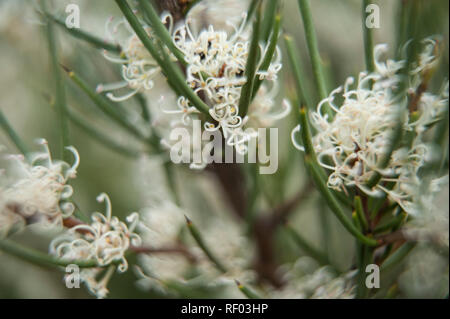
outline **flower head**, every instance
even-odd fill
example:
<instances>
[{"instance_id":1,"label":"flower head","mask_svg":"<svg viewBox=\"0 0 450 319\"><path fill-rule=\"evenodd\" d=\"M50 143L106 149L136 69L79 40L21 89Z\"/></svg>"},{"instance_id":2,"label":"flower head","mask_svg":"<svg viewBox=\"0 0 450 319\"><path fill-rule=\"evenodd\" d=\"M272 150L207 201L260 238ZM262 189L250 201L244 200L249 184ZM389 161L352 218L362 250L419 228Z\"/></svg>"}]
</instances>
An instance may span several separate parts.
<instances>
[{"instance_id":1,"label":"flower head","mask_svg":"<svg viewBox=\"0 0 450 319\"><path fill-rule=\"evenodd\" d=\"M45 151L36 153L31 156L28 162L23 155L12 155L8 158L15 164L15 168L5 180L11 180L2 188L0 188L0 218L3 222L0 227L4 233L18 223L24 225L37 223L46 227L61 226L63 218L70 216L74 210L74 205L68 200L72 196L73 190L68 181L76 177L77 168L79 164L79 155L75 148L70 146L66 148L73 154L75 159L72 165L62 161L53 160L46 140L40 138L39 143Z\"/></svg>"},{"instance_id":2,"label":"flower head","mask_svg":"<svg viewBox=\"0 0 450 319\"><path fill-rule=\"evenodd\" d=\"M425 92L416 93L411 100L417 102L418 110L406 116L401 115L400 109L406 107L399 102L394 90L400 86L403 79L398 73L405 65L405 61L379 60L388 47L379 44L374 50L376 71L370 74L360 73L355 89L351 88L354 78L347 79L345 85L334 90L329 97L320 102L316 111L311 113L311 121L317 132L312 140L320 165L331 172L328 179L328 187L345 192L348 187L356 187L370 196L378 196L384 193L392 200L398 203L406 212L414 214L418 206L413 202L422 181L419 175L419 171L434 152L424 141L424 134L431 124L438 120L442 115L448 102L448 82L438 96ZM399 124L399 117L404 123L401 128L403 136L408 135L413 137L408 145L402 144L393 152L386 167L380 168L379 164L391 146L394 129ZM419 62L420 68L413 69L410 74L411 78L418 77L423 81L428 80L423 78L423 70L430 69L437 59L430 56L430 43L427 44ZM366 187L373 174L381 174L380 183L373 188ZM321 109L327 103L335 114L332 120ZM338 106L335 101L338 93L342 101ZM297 127L293 132L293 142L295 134L301 128Z\"/></svg>"},{"instance_id":3,"label":"flower head","mask_svg":"<svg viewBox=\"0 0 450 319\"><path fill-rule=\"evenodd\" d=\"M138 222L138 214L134 213L128 216L126 220L130 223L129 227L117 218L112 216L112 209L109 197L104 192L97 197L98 202L106 202L106 214L104 215L98 212L93 213L91 217L92 221L90 225L81 224L69 229L68 232L63 234L53 240L50 246L50 251L59 257L71 260L86 260L95 259L99 266L106 266L114 262L119 262L118 270L122 272L127 271L128 265L125 256L125 252L129 249L130 245L139 246L141 242L140 236L133 232Z\"/></svg>"}]
</instances>

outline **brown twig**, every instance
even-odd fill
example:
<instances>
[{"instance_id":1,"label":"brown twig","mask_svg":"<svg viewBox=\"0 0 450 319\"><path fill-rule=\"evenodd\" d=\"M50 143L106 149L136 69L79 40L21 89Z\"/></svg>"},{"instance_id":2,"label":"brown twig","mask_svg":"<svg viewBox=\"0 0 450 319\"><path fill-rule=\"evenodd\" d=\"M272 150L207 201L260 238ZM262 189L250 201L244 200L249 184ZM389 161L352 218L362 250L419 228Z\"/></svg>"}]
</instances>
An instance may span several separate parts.
<instances>
[{"instance_id":1,"label":"brown twig","mask_svg":"<svg viewBox=\"0 0 450 319\"><path fill-rule=\"evenodd\" d=\"M407 238L402 230L398 230L389 234L383 235L376 238L377 241L378 239L379 245L379 246L383 246L383 245L396 243L400 242L404 242L409 240L409 238Z\"/></svg>"}]
</instances>

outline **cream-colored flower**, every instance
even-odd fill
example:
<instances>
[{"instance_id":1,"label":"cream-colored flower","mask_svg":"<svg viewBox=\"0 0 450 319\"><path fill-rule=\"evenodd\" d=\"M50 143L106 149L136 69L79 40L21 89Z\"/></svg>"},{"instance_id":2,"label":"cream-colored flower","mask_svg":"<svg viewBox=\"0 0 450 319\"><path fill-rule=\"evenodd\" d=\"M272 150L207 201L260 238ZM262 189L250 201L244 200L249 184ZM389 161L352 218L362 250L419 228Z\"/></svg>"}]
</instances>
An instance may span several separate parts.
<instances>
[{"instance_id":1,"label":"cream-colored flower","mask_svg":"<svg viewBox=\"0 0 450 319\"><path fill-rule=\"evenodd\" d=\"M9 158L14 166L10 171L8 170L5 174L6 185L0 185L0 219L3 221L0 224L0 233L5 233L15 225L38 224L45 227L61 227L63 218L70 216L74 210L74 205L68 200L72 196L73 190L67 181L76 177L76 171L79 164L79 156L75 148L70 146L66 148L73 154L75 159L72 165L62 161L53 160L46 140L42 139L38 142L45 150L31 155L29 162L23 155L10 155Z\"/></svg>"}]
</instances>

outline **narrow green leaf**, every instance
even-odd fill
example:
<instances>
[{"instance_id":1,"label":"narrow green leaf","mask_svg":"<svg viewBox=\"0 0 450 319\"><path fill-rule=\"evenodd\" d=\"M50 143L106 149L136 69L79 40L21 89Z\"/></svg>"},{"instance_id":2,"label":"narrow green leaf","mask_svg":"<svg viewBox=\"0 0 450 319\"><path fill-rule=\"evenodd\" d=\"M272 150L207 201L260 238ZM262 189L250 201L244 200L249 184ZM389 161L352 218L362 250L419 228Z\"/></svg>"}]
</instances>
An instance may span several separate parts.
<instances>
[{"instance_id":1,"label":"narrow green leaf","mask_svg":"<svg viewBox=\"0 0 450 319\"><path fill-rule=\"evenodd\" d=\"M242 87L240 100L239 101L239 112L240 116L244 117L247 113L251 101L253 86L254 88L256 70L258 62L260 57L259 40L260 29L261 23L261 6L259 6L257 10L257 16L253 26L252 38L251 40L249 53L245 70L246 84Z\"/></svg>"},{"instance_id":2,"label":"narrow green leaf","mask_svg":"<svg viewBox=\"0 0 450 319\"><path fill-rule=\"evenodd\" d=\"M263 42L267 42L271 33L273 32L273 29L277 12L278 0L267 0L264 12L264 16L262 20L261 27L261 39Z\"/></svg>"},{"instance_id":3,"label":"narrow green leaf","mask_svg":"<svg viewBox=\"0 0 450 319\"><path fill-rule=\"evenodd\" d=\"M262 299L259 295L254 292L254 291L247 287L237 280L235 280L237 286L240 291L249 299Z\"/></svg>"},{"instance_id":4,"label":"narrow green leaf","mask_svg":"<svg viewBox=\"0 0 450 319\"><path fill-rule=\"evenodd\" d=\"M159 65L166 76L170 85L178 92L182 92L185 97L189 99L192 104L201 112L209 116L209 106L201 100L187 84L183 75L179 69L168 59L163 58L168 54L163 50L161 53L154 44L129 6L126 0L115 0L115 1L129 23L145 47Z\"/></svg>"},{"instance_id":5,"label":"narrow green leaf","mask_svg":"<svg viewBox=\"0 0 450 319\"><path fill-rule=\"evenodd\" d=\"M181 64L187 65L183 54L174 44L171 36L150 2L145 0L140 0L139 3L144 10L147 15L148 19L150 20L151 26L153 30L159 38L175 56Z\"/></svg>"},{"instance_id":6,"label":"narrow green leaf","mask_svg":"<svg viewBox=\"0 0 450 319\"><path fill-rule=\"evenodd\" d=\"M111 105L109 101L104 97L98 94L92 89L88 85L85 81L74 72L64 67L64 69L67 73L71 80L82 90L103 113L108 116L124 128L129 132L138 138L144 140L148 140L148 137L144 136L134 125L129 123L126 117L120 110L117 105Z\"/></svg>"},{"instance_id":7,"label":"narrow green leaf","mask_svg":"<svg viewBox=\"0 0 450 319\"><path fill-rule=\"evenodd\" d=\"M6 133L17 148L23 155L27 156L28 152L28 148L7 120L0 108L0 125L4 131Z\"/></svg>"},{"instance_id":8,"label":"narrow green leaf","mask_svg":"<svg viewBox=\"0 0 450 319\"><path fill-rule=\"evenodd\" d=\"M312 106L308 104L309 100L303 87L303 79L305 79L303 70L301 66L301 59L295 47L294 41L291 36L285 35L284 39L285 39L286 50L287 50L289 60L292 68L292 72L294 76L296 88L296 93L298 101L301 105L306 105L310 110Z\"/></svg>"},{"instance_id":9,"label":"narrow green leaf","mask_svg":"<svg viewBox=\"0 0 450 319\"><path fill-rule=\"evenodd\" d=\"M373 29L366 26L366 21L368 16L370 12L367 12L366 9L372 2L371 0L363 0L362 11L362 20L363 33L365 52L365 57L366 69L371 73L375 71L375 68L373 52L374 47L373 40Z\"/></svg>"},{"instance_id":10,"label":"narrow green leaf","mask_svg":"<svg viewBox=\"0 0 450 319\"><path fill-rule=\"evenodd\" d=\"M69 133L69 127L67 115L67 110L65 88L65 82L60 71L58 57L58 51L56 37L53 22L49 19L46 27L49 52L52 72L55 89L55 104L58 114L59 130L59 134L61 138L60 155L63 160L67 162L70 160L70 154L66 151L66 147L70 146ZM47 15L46 0L41 2L42 11Z\"/></svg>"},{"instance_id":11,"label":"narrow green leaf","mask_svg":"<svg viewBox=\"0 0 450 319\"><path fill-rule=\"evenodd\" d=\"M120 45L107 42L96 36L89 33L78 28L67 28L67 27L64 21L60 19L49 13L46 13L46 16L53 21L65 31L73 36L90 44L97 48L104 49L111 52L117 53L117 54L121 52L121 48Z\"/></svg>"},{"instance_id":12,"label":"narrow green leaf","mask_svg":"<svg viewBox=\"0 0 450 319\"><path fill-rule=\"evenodd\" d=\"M107 135L102 132L95 127L86 122L83 118L76 114L76 113L69 110L68 115L70 119L75 125L79 127L92 137L92 138L108 148L127 157L136 158L140 153L139 151L131 148L127 146L122 145L111 138Z\"/></svg>"},{"instance_id":13,"label":"narrow green leaf","mask_svg":"<svg viewBox=\"0 0 450 319\"><path fill-rule=\"evenodd\" d=\"M374 232L374 234L378 234L391 230L398 229L401 224L406 220L407 216L408 215L404 212L402 211L388 221L375 227Z\"/></svg>"},{"instance_id":14,"label":"narrow green leaf","mask_svg":"<svg viewBox=\"0 0 450 319\"><path fill-rule=\"evenodd\" d=\"M214 255L210 249L206 244L203 238L198 230L189 218L185 216L187 224L187 226L192 236L196 242L208 258L217 268L217 269L223 273L224 273L228 272L226 268L218 258Z\"/></svg>"},{"instance_id":15,"label":"narrow green leaf","mask_svg":"<svg viewBox=\"0 0 450 319\"><path fill-rule=\"evenodd\" d=\"M251 0L251 1L248 8L247 13L247 17L246 26L250 22L253 17L254 14L259 5L262 0Z\"/></svg>"},{"instance_id":16,"label":"narrow green leaf","mask_svg":"<svg viewBox=\"0 0 450 319\"><path fill-rule=\"evenodd\" d=\"M341 223L348 231L351 234L356 238L362 243L369 246L375 246L379 243L375 239L364 236L354 225L346 215L339 204L337 200L329 190L326 184L322 180L317 168L307 154L305 157L305 163L319 191L320 191L331 210L335 215Z\"/></svg>"},{"instance_id":17,"label":"narrow green leaf","mask_svg":"<svg viewBox=\"0 0 450 319\"><path fill-rule=\"evenodd\" d=\"M65 267L69 265L73 264L77 265L82 268L100 267L95 260L90 261L86 261L64 260L41 252L21 245L12 241L4 239L0 239L0 250L29 262L35 264L48 267Z\"/></svg>"},{"instance_id":18,"label":"narrow green leaf","mask_svg":"<svg viewBox=\"0 0 450 319\"><path fill-rule=\"evenodd\" d=\"M281 24L281 16L277 15L275 19L274 25L266 51L261 64L258 71L267 71L271 63L275 53L279 36ZM252 91L252 98L255 97L263 81L257 75L255 81Z\"/></svg>"},{"instance_id":19,"label":"narrow green leaf","mask_svg":"<svg viewBox=\"0 0 450 319\"><path fill-rule=\"evenodd\" d=\"M360 221L362 226L363 231L367 231L369 226L366 217L360 196L355 196L354 199L354 204L355 210Z\"/></svg>"},{"instance_id":20,"label":"narrow green leaf","mask_svg":"<svg viewBox=\"0 0 450 319\"><path fill-rule=\"evenodd\" d=\"M382 264L380 268L381 272L387 271L404 260L404 259L411 251L417 244L418 243L413 242L409 242L404 244L388 257Z\"/></svg>"},{"instance_id":21,"label":"narrow green leaf","mask_svg":"<svg viewBox=\"0 0 450 319\"><path fill-rule=\"evenodd\" d=\"M319 93L320 101L328 97L328 96L323 68L319 52L315 29L313 24L311 11L310 7L309 0L298 0L298 3L303 22L307 44L308 48L313 71L314 75L315 82ZM327 103L324 106L324 110L328 115L330 120L333 119L334 115L331 109Z\"/></svg>"}]
</instances>

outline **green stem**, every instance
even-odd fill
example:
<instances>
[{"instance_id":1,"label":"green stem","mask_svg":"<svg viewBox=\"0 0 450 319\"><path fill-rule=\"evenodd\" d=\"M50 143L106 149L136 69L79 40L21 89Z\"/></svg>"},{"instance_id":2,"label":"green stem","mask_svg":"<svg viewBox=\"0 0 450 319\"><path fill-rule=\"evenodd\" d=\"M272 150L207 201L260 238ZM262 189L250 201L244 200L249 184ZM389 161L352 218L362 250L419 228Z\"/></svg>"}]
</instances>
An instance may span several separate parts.
<instances>
[{"instance_id":1,"label":"green stem","mask_svg":"<svg viewBox=\"0 0 450 319\"><path fill-rule=\"evenodd\" d=\"M140 0L139 3L142 7L148 18L154 31L160 39L182 64L186 65L186 62L183 53L175 46L171 36L158 15L152 5L149 1L145 0L144 1Z\"/></svg>"},{"instance_id":2,"label":"green stem","mask_svg":"<svg viewBox=\"0 0 450 319\"><path fill-rule=\"evenodd\" d=\"M257 66L260 56L259 42L261 23L261 6L259 6L257 10L257 16L255 21L253 27L252 37L250 45L249 53L245 69L246 82L241 91L241 96L239 102L239 113L242 117L246 115L252 98L255 81L255 75L257 70Z\"/></svg>"},{"instance_id":3,"label":"green stem","mask_svg":"<svg viewBox=\"0 0 450 319\"><path fill-rule=\"evenodd\" d=\"M362 229L366 231L368 230L368 224L362 203L361 198L360 196L355 196L354 200L354 204L355 210L360 221L362 226Z\"/></svg>"},{"instance_id":4,"label":"green stem","mask_svg":"<svg viewBox=\"0 0 450 319\"><path fill-rule=\"evenodd\" d=\"M287 50L289 60L292 68L292 72L294 76L296 88L296 95L301 106L305 105L309 108L311 107L308 102L310 102L306 95L306 92L303 87L302 81L305 79L302 67L301 66L301 59L295 47L294 41L291 36L285 35L284 39L285 39L286 50Z\"/></svg>"},{"instance_id":5,"label":"green stem","mask_svg":"<svg viewBox=\"0 0 450 319\"><path fill-rule=\"evenodd\" d=\"M373 262L373 248L366 246L364 246L360 249L362 249L361 264L359 265L358 278L357 294L356 295L358 299L367 298L369 295L369 290L366 284L366 267Z\"/></svg>"},{"instance_id":6,"label":"green stem","mask_svg":"<svg viewBox=\"0 0 450 319\"><path fill-rule=\"evenodd\" d=\"M267 71L272 61L274 54L276 50L278 40L281 26L281 15L276 15L275 20L272 32L266 52L258 71ZM254 85L252 91L252 98L255 97L263 81L256 77Z\"/></svg>"},{"instance_id":7,"label":"green stem","mask_svg":"<svg viewBox=\"0 0 450 319\"><path fill-rule=\"evenodd\" d=\"M267 1L264 12L264 16L262 20L261 31L261 38L263 42L267 42L272 31L275 22L275 18L277 14L277 10L278 0L267 0Z\"/></svg>"},{"instance_id":8,"label":"green stem","mask_svg":"<svg viewBox=\"0 0 450 319\"><path fill-rule=\"evenodd\" d=\"M65 88L65 84L60 72L58 57L58 50L53 22L49 18L47 21L47 37L52 71L55 87L55 104L57 111L60 125L59 132L61 139L61 157L64 161L68 162L70 159L69 153L65 151L65 148L70 145L69 136L69 130L67 114L67 110ZM41 1L42 9L45 15L47 15L46 5L46 1Z\"/></svg>"},{"instance_id":9,"label":"green stem","mask_svg":"<svg viewBox=\"0 0 450 319\"><path fill-rule=\"evenodd\" d=\"M96 127L89 124L81 117L75 113L69 110L68 115L70 120L77 126L83 130L94 139L98 141L101 144L109 148L114 151L119 153L127 157L136 158L140 152L127 146L122 145L118 143L112 139L107 135L97 129Z\"/></svg>"},{"instance_id":10,"label":"green stem","mask_svg":"<svg viewBox=\"0 0 450 319\"><path fill-rule=\"evenodd\" d=\"M404 244L393 253L385 260L381 266L380 270L383 271L387 271L393 267L401 262L411 251L417 244L418 243L413 242L409 242Z\"/></svg>"},{"instance_id":11,"label":"green stem","mask_svg":"<svg viewBox=\"0 0 450 319\"><path fill-rule=\"evenodd\" d=\"M370 0L363 0L362 15L363 19L362 23L363 29L363 33L365 52L365 58L366 68L369 73L375 72L375 68L373 52L374 47L373 40L373 29L366 26L366 22L368 15L368 11L367 13L366 8L373 2Z\"/></svg>"},{"instance_id":12,"label":"green stem","mask_svg":"<svg viewBox=\"0 0 450 319\"><path fill-rule=\"evenodd\" d=\"M115 105L111 105L110 102L90 88L86 82L74 72L64 68L70 78L94 103L104 114L108 116L124 128L129 132L138 138L142 140L147 140L148 138L139 131L133 124L129 123L124 113L119 110L122 110Z\"/></svg>"},{"instance_id":13,"label":"green stem","mask_svg":"<svg viewBox=\"0 0 450 319\"><path fill-rule=\"evenodd\" d=\"M354 225L349 219L344 212L340 206L336 198L332 194L329 190L326 184L322 180L318 169L307 155L305 158L305 163L312 177L315 182L317 187L323 196L331 210L335 215L341 223L347 230L347 231L364 244L370 246L375 246L378 244L375 239L364 236Z\"/></svg>"},{"instance_id":14,"label":"green stem","mask_svg":"<svg viewBox=\"0 0 450 319\"><path fill-rule=\"evenodd\" d=\"M303 22L307 44L308 48L313 71L315 81L319 94L320 100L326 99L328 96L325 79L323 68L319 52L317 39L313 22L312 17L309 0L298 0L298 3ZM328 115L330 120L334 117L333 113L330 108L327 102L324 106L324 110Z\"/></svg>"},{"instance_id":15,"label":"green stem","mask_svg":"<svg viewBox=\"0 0 450 319\"><path fill-rule=\"evenodd\" d=\"M377 226L374 230L374 234L379 234L392 229L398 229L400 224L402 224L405 220L407 218L407 214L406 213L402 211L396 216L387 222L383 224Z\"/></svg>"},{"instance_id":16,"label":"green stem","mask_svg":"<svg viewBox=\"0 0 450 319\"><path fill-rule=\"evenodd\" d=\"M121 49L120 45L116 44L109 43L89 33L78 28L67 28L65 22L49 13L46 13L47 18L51 19L53 21L65 31L73 36L90 44L97 48L101 48L115 53L120 53Z\"/></svg>"},{"instance_id":17,"label":"green stem","mask_svg":"<svg viewBox=\"0 0 450 319\"><path fill-rule=\"evenodd\" d=\"M261 297L252 290L247 287L238 281L237 280L235 281L238 288L248 299L262 299Z\"/></svg>"},{"instance_id":18,"label":"green stem","mask_svg":"<svg viewBox=\"0 0 450 319\"><path fill-rule=\"evenodd\" d=\"M203 238L198 230L189 218L186 217L187 226L192 236L196 242L203 251L208 258L217 268L217 269L223 273L226 273L227 271L226 267L222 264L220 260L215 256L206 244Z\"/></svg>"},{"instance_id":19,"label":"green stem","mask_svg":"<svg viewBox=\"0 0 450 319\"><path fill-rule=\"evenodd\" d=\"M74 264L82 268L99 267L96 261L82 261L64 260L41 252L27 247L24 247L19 244L9 240L1 239L0 242L0 250L34 264L50 267L65 267L69 265Z\"/></svg>"},{"instance_id":20,"label":"green stem","mask_svg":"<svg viewBox=\"0 0 450 319\"><path fill-rule=\"evenodd\" d=\"M26 156L27 156L28 152L28 148L19 136L15 131L6 118L0 108L0 125L20 152Z\"/></svg>"}]
</instances>

